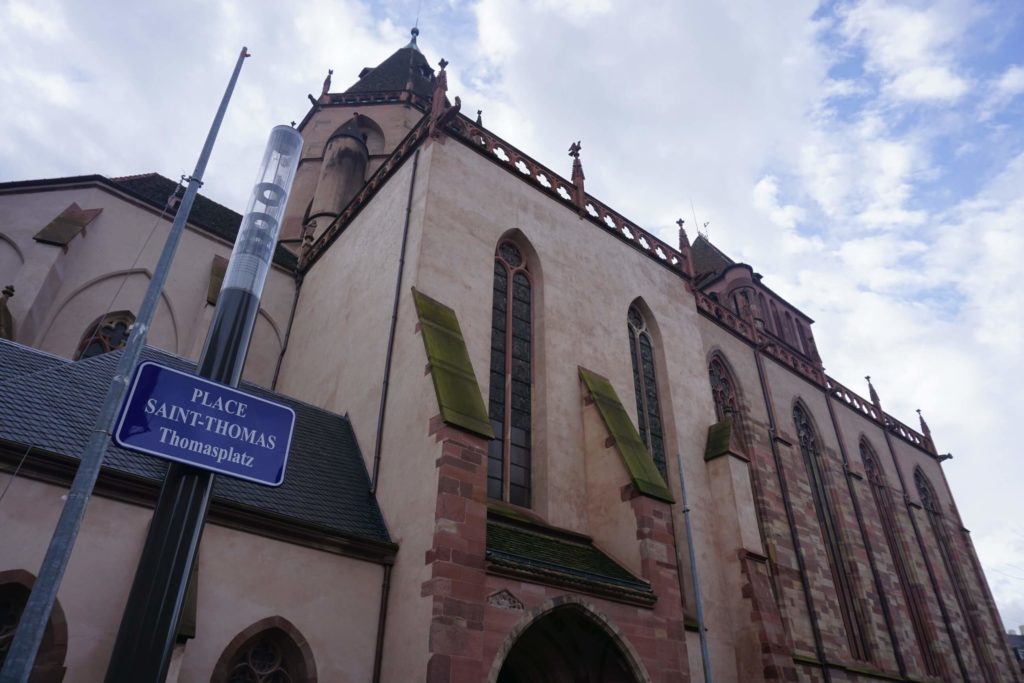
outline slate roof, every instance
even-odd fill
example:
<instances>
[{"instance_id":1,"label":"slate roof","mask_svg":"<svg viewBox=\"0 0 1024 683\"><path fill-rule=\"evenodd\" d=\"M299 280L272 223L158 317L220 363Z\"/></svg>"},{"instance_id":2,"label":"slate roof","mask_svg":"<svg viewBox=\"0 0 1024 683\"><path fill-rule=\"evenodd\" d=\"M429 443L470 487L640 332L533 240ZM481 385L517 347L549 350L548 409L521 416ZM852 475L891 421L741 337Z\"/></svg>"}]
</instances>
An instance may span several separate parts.
<instances>
[{"instance_id":1,"label":"slate roof","mask_svg":"<svg viewBox=\"0 0 1024 683\"><path fill-rule=\"evenodd\" d=\"M242 215L201 195L196 196L189 218L190 222L231 243L235 241L242 219ZM162 208L178 183L157 173L147 173L138 175L112 178L112 182L130 193ZM297 265L297 257L278 243L274 255L274 263L289 270L294 270Z\"/></svg>"},{"instance_id":2,"label":"slate roof","mask_svg":"<svg viewBox=\"0 0 1024 683\"><path fill-rule=\"evenodd\" d=\"M156 173L147 173L138 175L110 178L98 174L6 182L0 183L0 191L16 191L46 185L81 185L87 183L96 183L106 185L123 192L160 210L164 208L168 198L177 186L177 182ZM199 194L194 202L188 221L194 225L233 244L241 223L242 215ZM273 262L277 265L291 271L297 269L297 256L278 244L275 250Z\"/></svg>"},{"instance_id":3,"label":"slate roof","mask_svg":"<svg viewBox=\"0 0 1024 683\"><path fill-rule=\"evenodd\" d=\"M691 255L694 273L698 280L706 276L717 276L730 266L735 265L734 261L727 256L702 235L693 242L691 249Z\"/></svg>"},{"instance_id":4,"label":"slate roof","mask_svg":"<svg viewBox=\"0 0 1024 683\"><path fill-rule=\"evenodd\" d=\"M487 523L486 557L490 565L585 589L598 589L603 593L619 594L637 601L649 604L656 600L649 584L636 577L595 546L588 537L534 524L523 524L502 516L495 516L493 509Z\"/></svg>"},{"instance_id":5,"label":"slate roof","mask_svg":"<svg viewBox=\"0 0 1024 683\"><path fill-rule=\"evenodd\" d=\"M349 419L244 382L240 388L254 395L289 405L296 412L296 424L284 484L271 488L223 476L215 479L214 498L260 510L337 533L373 541L390 542L389 536L375 498L369 493L369 478ZM74 362L0 339L0 441L31 446L38 450L78 458L84 449L121 352L114 352ZM153 480L163 479L167 465L163 460L110 445L104 459L104 469ZM147 346L141 358L192 372L195 363Z\"/></svg>"},{"instance_id":6,"label":"slate roof","mask_svg":"<svg viewBox=\"0 0 1024 683\"><path fill-rule=\"evenodd\" d=\"M399 91L406 90L407 82L412 81L412 92L428 100L432 94L434 73L424 55L415 47L410 44L398 50L376 67L365 71L359 80L345 91L345 93L366 93Z\"/></svg>"}]
</instances>

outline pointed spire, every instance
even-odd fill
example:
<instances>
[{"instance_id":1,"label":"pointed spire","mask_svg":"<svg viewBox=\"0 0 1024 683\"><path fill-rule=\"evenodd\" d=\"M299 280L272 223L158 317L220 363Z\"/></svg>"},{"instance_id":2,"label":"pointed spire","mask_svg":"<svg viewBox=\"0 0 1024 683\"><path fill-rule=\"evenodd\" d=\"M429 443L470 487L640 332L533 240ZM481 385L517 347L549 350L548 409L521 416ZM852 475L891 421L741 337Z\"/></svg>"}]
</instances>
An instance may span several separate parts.
<instances>
[{"instance_id":1,"label":"pointed spire","mask_svg":"<svg viewBox=\"0 0 1024 683\"><path fill-rule=\"evenodd\" d=\"M870 398L875 407L881 410L880 401L879 397L872 384L870 376L865 376L866 381L868 382Z\"/></svg>"},{"instance_id":2,"label":"pointed spire","mask_svg":"<svg viewBox=\"0 0 1024 683\"><path fill-rule=\"evenodd\" d=\"M924 436L930 439L931 435L930 429L922 414L921 408L916 410L918 415L921 429Z\"/></svg>"},{"instance_id":3,"label":"pointed spire","mask_svg":"<svg viewBox=\"0 0 1024 683\"><path fill-rule=\"evenodd\" d=\"M577 141L570 145L568 152L569 156L573 158L571 181L575 188L575 202L581 219L585 212L585 206L586 198L584 185L585 177L580 159L581 141Z\"/></svg>"}]
</instances>

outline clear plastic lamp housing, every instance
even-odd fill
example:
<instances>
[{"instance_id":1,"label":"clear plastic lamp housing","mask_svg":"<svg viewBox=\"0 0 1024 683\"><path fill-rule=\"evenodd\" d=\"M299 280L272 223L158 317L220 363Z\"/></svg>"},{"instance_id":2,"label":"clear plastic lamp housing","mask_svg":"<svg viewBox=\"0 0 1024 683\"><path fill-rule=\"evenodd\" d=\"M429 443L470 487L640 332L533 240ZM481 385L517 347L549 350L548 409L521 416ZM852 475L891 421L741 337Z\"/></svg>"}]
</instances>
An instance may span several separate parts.
<instances>
[{"instance_id":1,"label":"clear plastic lamp housing","mask_svg":"<svg viewBox=\"0 0 1024 683\"><path fill-rule=\"evenodd\" d=\"M280 221L284 211L300 157L303 139L299 132L288 126L280 125L273 128L265 150L254 188L238 233L221 289L238 289L260 297L272 259L280 228Z\"/></svg>"}]
</instances>

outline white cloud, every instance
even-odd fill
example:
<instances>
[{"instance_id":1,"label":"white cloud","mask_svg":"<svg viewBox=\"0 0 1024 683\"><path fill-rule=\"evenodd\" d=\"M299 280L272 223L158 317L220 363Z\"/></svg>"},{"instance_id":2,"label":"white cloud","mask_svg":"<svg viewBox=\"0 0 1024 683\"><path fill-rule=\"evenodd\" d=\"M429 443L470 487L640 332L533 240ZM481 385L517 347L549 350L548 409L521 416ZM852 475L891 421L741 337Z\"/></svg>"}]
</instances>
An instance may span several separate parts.
<instances>
[{"instance_id":1,"label":"white cloud","mask_svg":"<svg viewBox=\"0 0 1024 683\"><path fill-rule=\"evenodd\" d=\"M1023 378L1024 292L1017 284L1024 251L1019 234L1024 221L1024 155L1012 150L1003 165L984 169L979 189L963 189L956 164L936 150L940 140L981 159L1003 159L988 138L973 136L961 120L907 119L914 109L963 111L973 90L1019 96L1022 66L1003 65L989 76L966 67L962 35L978 14L966 0L944 0L924 6L868 0L845 5L836 22L845 45L827 43L832 22L814 0L771 3L576 3L481 1L425 14L419 44L433 64L443 55L451 61L449 83L468 113L481 107L487 127L557 172L569 175L568 143L581 138L588 190L639 224L673 242L676 217L710 222L714 243L763 272L767 283L820 322L814 328L828 371L857 390L862 375L872 373L888 411L911 423L914 408L923 407L941 448L957 454L946 469L985 566L1024 565L1019 548L1007 557L993 553L1009 524L999 501L1016 499L1024 463L1006 442L1005 431L1024 411L1017 383ZM302 117L330 66L337 91L409 40L407 30L358 0L314 0L297 12L280 2L235 0L194 5L188 22L173 2L0 3L1 180L98 172L115 175L155 170L172 177L190 172L238 50L244 42L251 50L206 177L205 193L238 208L244 201L270 126ZM1024 623L1024 587L990 577L997 600L1011 623ZM867 76L830 77L836 62L858 58L863 49ZM941 180L966 199L937 204L924 190ZM74 50L68 49L68 26L74 26Z\"/></svg>"},{"instance_id":2,"label":"white cloud","mask_svg":"<svg viewBox=\"0 0 1024 683\"><path fill-rule=\"evenodd\" d=\"M957 72L952 48L964 27L968 13L961 3L936 3L921 9L906 4L884 0L864 0L848 8L840 28L849 41L861 44L866 51L866 68L882 76L885 90L893 99L929 102L949 102L959 100L970 88L970 82Z\"/></svg>"}]
</instances>

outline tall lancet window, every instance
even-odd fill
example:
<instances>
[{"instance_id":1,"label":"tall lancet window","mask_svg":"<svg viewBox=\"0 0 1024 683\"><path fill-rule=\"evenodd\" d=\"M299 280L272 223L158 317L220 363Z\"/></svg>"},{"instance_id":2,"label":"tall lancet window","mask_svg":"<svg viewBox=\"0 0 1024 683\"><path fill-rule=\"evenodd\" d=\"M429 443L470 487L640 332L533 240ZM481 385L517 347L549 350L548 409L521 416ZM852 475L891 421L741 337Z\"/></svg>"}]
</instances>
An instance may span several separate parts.
<instances>
[{"instance_id":1,"label":"tall lancet window","mask_svg":"<svg viewBox=\"0 0 1024 683\"><path fill-rule=\"evenodd\" d=\"M914 580L911 567L908 563L900 533L891 495L885 475L878 464L875 452L866 441L862 440L860 444L860 453L873 498L879 513L879 517L896 573L908 606L913 630L918 643L927 672L931 675L936 676L941 674L937 666L938 656L934 649L934 639L929 635L927 614L918 594L913 588Z\"/></svg>"},{"instance_id":2,"label":"tall lancet window","mask_svg":"<svg viewBox=\"0 0 1024 683\"><path fill-rule=\"evenodd\" d=\"M527 508L531 501L531 439L532 283L522 251L513 242L505 240L499 244L495 258L494 275L489 407L489 414L495 437L489 445L488 462L488 496L493 499L504 500Z\"/></svg>"},{"instance_id":3,"label":"tall lancet window","mask_svg":"<svg viewBox=\"0 0 1024 683\"><path fill-rule=\"evenodd\" d=\"M634 304L629 307L627 317L637 411L639 433L662 476L668 481L664 444L663 431L656 380L653 345L646 321L638 306Z\"/></svg>"},{"instance_id":4,"label":"tall lancet window","mask_svg":"<svg viewBox=\"0 0 1024 683\"><path fill-rule=\"evenodd\" d=\"M984 642L985 627L978 612L980 608L967 593L969 585L967 577L960 564L943 516L941 503L930 481L918 466L914 472L915 483L922 505L925 510L938 546L938 550L952 586L953 592L965 621L966 629L976 655L984 670L980 679L987 681L1001 680Z\"/></svg>"},{"instance_id":5,"label":"tall lancet window","mask_svg":"<svg viewBox=\"0 0 1024 683\"><path fill-rule=\"evenodd\" d=\"M842 550L842 541L836 515L831 504L823 464L823 458L818 438L805 409L799 403L794 406L793 417L810 485L811 491L836 589L840 610L848 636L851 653L856 659L863 660L869 659L867 634L855 601L851 580L847 573Z\"/></svg>"}]
</instances>

